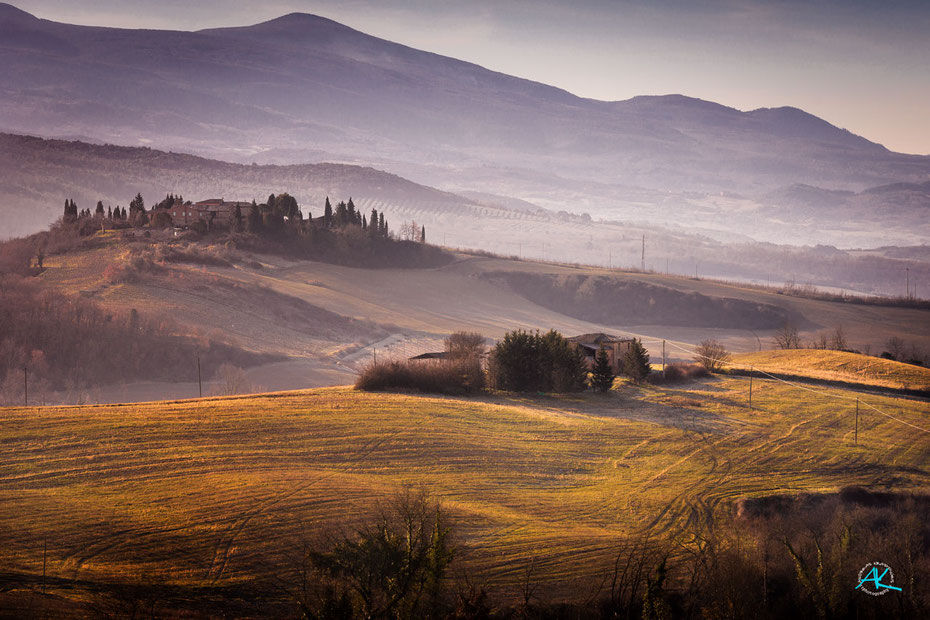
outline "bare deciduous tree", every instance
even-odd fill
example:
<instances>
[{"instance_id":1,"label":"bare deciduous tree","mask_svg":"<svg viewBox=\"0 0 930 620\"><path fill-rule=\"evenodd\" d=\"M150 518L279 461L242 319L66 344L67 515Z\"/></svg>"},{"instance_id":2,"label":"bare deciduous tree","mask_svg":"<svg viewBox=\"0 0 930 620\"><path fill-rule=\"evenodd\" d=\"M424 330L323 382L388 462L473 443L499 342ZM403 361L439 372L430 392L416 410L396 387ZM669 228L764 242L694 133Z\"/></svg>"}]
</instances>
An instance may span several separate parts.
<instances>
[{"instance_id":1,"label":"bare deciduous tree","mask_svg":"<svg viewBox=\"0 0 930 620\"><path fill-rule=\"evenodd\" d=\"M325 550L308 547L298 572L298 582L288 588L300 606L303 617L316 618L344 617L397 618L445 617L447 573L454 554L451 538L452 528L439 504L431 500L425 492L412 492L408 490L398 495L390 504L383 506L378 515L360 526L350 535L335 537Z\"/></svg>"},{"instance_id":2,"label":"bare deciduous tree","mask_svg":"<svg viewBox=\"0 0 930 620\"><path fill-rule=\"evenodd\" d=\"M906 351L906 345L903 339L897 336L892 336L886 343L886 350L890 355L891 359L900 361L905 357Z\"/></svg>"},{"instance_id":3,"label":"bare deciduous tree","mask_svg":"<svg viewBox=\"0 0 930 620\"><path fill-rule=\"evenodd\" d=\"M694 358L696 362L700 363L710 372L715 372L719 370L732 359L732 355L722 344L715 340L711 339L702 341L696 350Z\"/></svg>"},{"instance_id":4,"label":"bare deciduous tree","mask_svg":"<svg viewBox=\"0 0 930 620\"><path fill-rule=\"evenodd\" d=\"M253 390L250 383L247 379L245 373L241 368L229 363L224 363L218 369L214 377L214 385L212 391L215 395L231 395L247 393Z\"/></svg>"},{"instance_id":5,"label":"bare deciduous tree","mask_svg":"<svg viewBox=\"0 0 930 620\"><path fill-rule=\"evenodd\" d=\"M800 340L797 328L789 322L786 322L776 333L774 337L776 345L781 349L795 349L800 348Z\"/></svg>"},{"instance_id":6,"label":"bare deciduous tree","mask_svg":"<svg viewBox=\"0 0 930 620\"><path fill-rule=\"evenodd\" d=\"M846 337L844 328L841 325L836 327L831 335L830 342L830 348L839 351L844 351L848 349L848 343Z\"/></svg>"},{"instance_id":7,"label":"bare deciduous tree","mask_svg":"<svg viewBox=\"0 0 930 620\"><path fill-rule=\"evenodd\" d=\"M460 331L452 334L444 340L446 353L447 351L453 359L464 359L475 358L481 355L485 350L485 337L479 333Z\"/></svg>"},{"instance_id":8,"label":"bare deciduous tree","mask_svg":"<svg viewBox=\"0 0 930 620\"><path fill-rule=\"evenodd\" d=\"M400 228L400 239L411 241L419 241L421 234L421 228L419 224L413 220L403 223Z\"/></svg>"}]
</instances>

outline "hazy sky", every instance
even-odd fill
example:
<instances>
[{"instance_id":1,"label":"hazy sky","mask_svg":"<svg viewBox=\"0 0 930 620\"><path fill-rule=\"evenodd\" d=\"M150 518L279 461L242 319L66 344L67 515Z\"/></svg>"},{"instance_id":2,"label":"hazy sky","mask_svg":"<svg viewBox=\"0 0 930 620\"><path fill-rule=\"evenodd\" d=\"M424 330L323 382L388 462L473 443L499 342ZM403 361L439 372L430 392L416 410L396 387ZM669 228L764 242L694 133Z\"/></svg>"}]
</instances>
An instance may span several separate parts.
<instances>
[{"instance_id":1,"label":"hazy sky","mask_svg":"<svg viewBox=\"0 0 930 620\"><path fill-rule=\"evenodd\" d=\"M899 152L930 154L930 0L879 1L849 0L580 0L561 2L550 0L276 0L261 2L236 0L12 0L16 6L44 18L83 24L192 30L209 27L258 23L296 10L326 16L364 32L419 48L474 62L496 70L558 86L582 96L608 100L624 99L641 94L683 93L742 109L788 105L799 107Z\"/></svg>"}]
</instances>

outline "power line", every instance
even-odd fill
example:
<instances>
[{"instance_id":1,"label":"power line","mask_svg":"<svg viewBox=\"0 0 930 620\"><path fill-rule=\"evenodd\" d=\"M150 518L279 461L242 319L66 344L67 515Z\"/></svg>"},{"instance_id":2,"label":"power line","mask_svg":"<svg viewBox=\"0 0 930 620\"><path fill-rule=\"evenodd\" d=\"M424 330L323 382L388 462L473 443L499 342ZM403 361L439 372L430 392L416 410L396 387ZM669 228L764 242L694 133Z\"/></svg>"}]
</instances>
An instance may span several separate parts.
<instances>
[{"instance_id":1,"label":"power line","mask_svg":"<svg viewBox=\"0 0 930 620\"><path fill-rule=\"evenodd\" d=\"M749 367L750 371L758 372L774 380L796 388L804 390L833 399L854 400L890 419L920 431L930 434L930 429L926 429L915 425L900 419L864 401L861 401L858 397L846 396L819 390L787 380L767 372ZM686 349L669 341L670 345L680 350L700 358L707 359L711 358ZM739 369L745 369L747 367L735 364L730 365Z\"/></svg>"}]
</instances>

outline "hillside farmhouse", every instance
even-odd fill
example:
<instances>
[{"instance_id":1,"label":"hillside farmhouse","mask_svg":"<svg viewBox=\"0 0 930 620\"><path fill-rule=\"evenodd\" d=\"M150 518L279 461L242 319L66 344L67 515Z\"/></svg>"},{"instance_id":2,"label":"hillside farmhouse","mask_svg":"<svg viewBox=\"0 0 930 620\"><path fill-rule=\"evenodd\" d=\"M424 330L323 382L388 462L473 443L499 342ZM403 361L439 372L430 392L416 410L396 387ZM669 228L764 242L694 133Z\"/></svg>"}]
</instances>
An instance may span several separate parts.
<instances>
[{"instance_id":1,"label":"hillside farmhouse","mask_svg":"<svg viewBox=\"0 0 930 620\"><path fill-rule=\"evenodd\" d=\"M247 215L251 206L250 202L229 202L221 198L204 200L196 203L187 202L183 203L177 202L166 208L153 208L150 212L150 216L159 211L167 212L175 226L187 226L199 220L211 225L216 224L228 226L234 217L236 206L240 207L243 216Z\"/></svg>"},{"instance_id":2,"label":"hillside farmhouse","mask_svg":"<svg viewBox=\"0 0 930 620\"><path fill-rule=\"evenodd\" d=\"M629 349L633 339L618 337L602 333L589 333L568 338L567 340L582 352L589 369L593 369L599 348L605 348L611 367L616 375L620 373L623 359Z\"/></svg>"}]
</instances>

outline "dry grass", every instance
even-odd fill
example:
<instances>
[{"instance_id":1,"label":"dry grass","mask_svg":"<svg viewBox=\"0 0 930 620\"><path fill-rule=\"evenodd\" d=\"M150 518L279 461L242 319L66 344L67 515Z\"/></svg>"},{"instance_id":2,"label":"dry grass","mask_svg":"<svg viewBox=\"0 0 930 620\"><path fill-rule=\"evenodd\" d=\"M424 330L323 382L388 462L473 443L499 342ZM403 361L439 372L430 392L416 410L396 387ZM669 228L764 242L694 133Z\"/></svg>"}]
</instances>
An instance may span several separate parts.
<instances>
[{"instance_id":1,"label":"dry grass","mask_svg":"<svg viewBox=\"0 0 930 620\"><path fill-rule=\"evenodd\" d=\"M849 485L930 490L930 439L877 414L862 412L858 446L853 443L853 411L847 403L771 382L755 381L753 412L744 407L747 379L729 377L701 381L685 387L625 386L611 396L517 397L501 395L472 399L362 393L347 388L137 405L0 410L0 563L9 571L41 575L43 540L48 540L49 576L71 579L160 582L197 586L243 583L284 570L302 536L333 526L348 526L404 485L423 486L443 501L456 521L463 565L500 592L513 592L531 560L550 600L573 595L606 569L622 539L640 534L686 539L695 526L712 524L732 499L780 493L833 490ZM913 424L930 426L930 407L922 401L867 396L872 403Z\"/></svg>"},{"instance_id":2,"label":"dry grass","mask_svg":"<svg viewBox=\"0 0 930 620\"><path fill-rule=\"evenodd\" d=\"M793 350L775 350L734 356L733 364L743 367L751 366L768 372L789 374L833 381L842 381L886 387L919 390L930 390L930 369L882 358L847 352L826 350L791 349Z\"/></svg>"}]
</instances>

